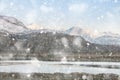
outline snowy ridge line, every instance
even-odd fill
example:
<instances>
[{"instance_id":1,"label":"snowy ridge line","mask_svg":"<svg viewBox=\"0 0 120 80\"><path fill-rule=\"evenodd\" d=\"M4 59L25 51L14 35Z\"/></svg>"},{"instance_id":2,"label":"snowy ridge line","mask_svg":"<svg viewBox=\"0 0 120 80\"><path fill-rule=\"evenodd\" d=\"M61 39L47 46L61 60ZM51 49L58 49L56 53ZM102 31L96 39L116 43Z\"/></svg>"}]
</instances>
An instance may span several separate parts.
<instances>
[{"instance_id":1,"label":"snowy ridge line","mask_svg":"<svg viewBox=\"0 0 120 80\"><path fill-rule=\"evenodd\" d=\"M71 65L107 65L107 66L111 65L116 66L120 66L120 62L71 62L61 61L63 62L57 61L52 61L54 62L48 61L40 61L34 60L28 61L30 60L20 61L12 61L8 60L10 61L0 61L0 63L31 63L35 64L33 63L44 64L57 65L65 64L66 65L70 64Z\"/></svg>"}]
</instances>

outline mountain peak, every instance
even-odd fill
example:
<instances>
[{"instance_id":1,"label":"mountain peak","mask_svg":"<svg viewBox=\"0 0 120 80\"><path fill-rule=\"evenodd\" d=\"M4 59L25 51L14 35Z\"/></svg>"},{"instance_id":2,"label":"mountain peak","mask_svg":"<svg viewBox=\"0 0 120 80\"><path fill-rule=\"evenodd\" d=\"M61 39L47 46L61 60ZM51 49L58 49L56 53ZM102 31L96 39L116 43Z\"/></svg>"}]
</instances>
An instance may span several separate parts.
<instances>
[{"instance_id":1,"label":"mountain peak","mask_svg":"<svg viewBox=\"0 0 120 80\"><path fill-rule=\"evenodd\" d=\"M44 29L41 25L34 23L31 24L26 27L30 29L32 30L35 30Z\"/></svg>"},{"instance_id":2,"label":"mountain peak","mask_svg":"<svg viewBox=\"0 0 120 80\"><path fill-rule=\"evenodd\" d=\"M67 30L67 34L68 33L72 35L77 35L81 34L82 31L83 33L83 29L78 27L71 27L71 28Z\"/></svg>"}]
</instances>

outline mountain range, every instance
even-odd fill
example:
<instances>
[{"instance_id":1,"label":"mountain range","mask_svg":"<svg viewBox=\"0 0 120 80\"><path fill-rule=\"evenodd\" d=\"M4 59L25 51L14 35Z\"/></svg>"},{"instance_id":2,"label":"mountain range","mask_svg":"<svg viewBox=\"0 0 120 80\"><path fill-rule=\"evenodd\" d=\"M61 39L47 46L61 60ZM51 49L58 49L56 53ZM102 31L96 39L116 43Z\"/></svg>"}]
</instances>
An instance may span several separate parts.
<instances>
[{"instance_id":1,"label":"mountain range","mask_svg":"<svg viewBox=\"0 0 120 80\"><path fill-rule=\"evenodd\" d=\"M104 32L102 33L98 32L96 33L95 31L91 31L86 29L84 29L77 27L73 27L65 31L66 33L71 35L82 36L84 39L93 43L105 45L120 45L120 35L118 34L113 33L109 32Z\"/></svg>"},{"instance_id":2,"label":"mountain range","mask_svg":"<svg viewBox=\"0 0 120 80\"><path fill-rule=\"evenodd\" d=\"M113 56L117 56L118 58L114 59L113 61L119 60L117 59L120 58L118 56L120 51L120 47L119 45L99 44L92 42L93 39L81 29L76 29L72 28L68 30L64 31L58 31L45 29L37 30L33 30L29 29L20 21L14 18L5 16L6 17L2 16L0 18L0 59L3 60L25 60L32 59L45 60L49 60L56 61L54 60L60 61L64 59L65 60L71 61L90 60L106 60L106 56L108 61L113 59L109 56L115 55ZM78 32L78 34L76 34L72 35L71 32ZM77 30L79 31L74 31ZM91 40L88 39L90 38ZM3 27L4 26L6 27Z\"/></svg>"}]
</instances>

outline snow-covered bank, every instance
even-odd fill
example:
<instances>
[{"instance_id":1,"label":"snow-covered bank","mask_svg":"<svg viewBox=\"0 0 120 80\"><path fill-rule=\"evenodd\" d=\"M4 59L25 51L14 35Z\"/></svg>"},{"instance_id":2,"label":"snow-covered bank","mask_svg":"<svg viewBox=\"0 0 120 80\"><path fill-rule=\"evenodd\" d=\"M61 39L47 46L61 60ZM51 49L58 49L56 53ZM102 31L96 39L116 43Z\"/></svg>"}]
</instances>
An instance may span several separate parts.
<instances>
[{"instance_id":1,"label":"snow-covered bank","mask_svg":"<svg viewBox=\"0 0 120 80\"><path fill-rule=\"evenodd\" d=\"M6 60L4 61L0 61L0 63L27 63L25 64L30 63L36 63L41 64L54 65L66 64L67 66L67 64L76 65L107 65L120 66L120 62L90 62L92 61L83 62L85 61L81 62L72 62L68 61L70 62L64 61L59 62L61 61L45 61L31 60Z\"/></svg>"}]
</instances>

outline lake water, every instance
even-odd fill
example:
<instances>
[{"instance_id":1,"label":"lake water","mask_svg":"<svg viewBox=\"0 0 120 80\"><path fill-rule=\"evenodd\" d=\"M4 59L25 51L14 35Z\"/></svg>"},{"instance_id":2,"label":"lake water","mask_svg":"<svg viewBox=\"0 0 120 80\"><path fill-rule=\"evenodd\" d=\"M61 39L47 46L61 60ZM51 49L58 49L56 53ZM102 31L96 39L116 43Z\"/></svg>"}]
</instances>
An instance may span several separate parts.
<instances>
[{"instance_id":1,"label":"lake water","mask_svg":"<svg viewBox=\"0 0 120 80\"><path fill-rule=\"evenodd\" d=\"M41 61L1 61L1 63L16 63L18 64L5 65L1 65L0 68L0 72L12 72L27 73L57 73L55 72L64 73L71 73L75 72L84 73L94 74L107 73L117 74L120 75L120 63L118 62L57 62ZM108 68L104 66L116 66L119 68ZM92 65L94 66L81 66L83 65ZM95 67L94 65L97 65L101 67ZM21 64L21 62L24 63L26 64Z\"/></svg>"}]
</instances>

